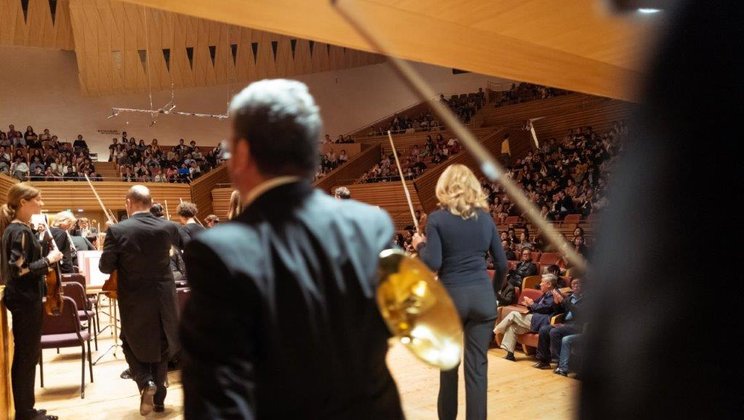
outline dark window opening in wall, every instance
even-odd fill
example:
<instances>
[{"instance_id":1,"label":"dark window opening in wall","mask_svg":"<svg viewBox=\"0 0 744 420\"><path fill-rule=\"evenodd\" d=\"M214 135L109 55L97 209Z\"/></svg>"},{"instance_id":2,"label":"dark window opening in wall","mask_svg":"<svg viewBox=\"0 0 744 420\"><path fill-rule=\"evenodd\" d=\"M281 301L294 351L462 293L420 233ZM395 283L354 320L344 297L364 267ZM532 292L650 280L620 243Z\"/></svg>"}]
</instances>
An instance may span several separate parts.
<instances>
[{"instance_id":1,"label":"dark window opening in wall","mask_svg":"<svg viewBox=\"0 0 744 420\"><path fill-rule=\"evenodd\" d=\"M258 44L257 42L252 42L251 47L252 47L254 62L255 65L257 62Z\"/></svg>"},{"instance_id":2,"label":"dark window opening in wall","mask_svg":"<svg viewBox=\"0 0 744 420\"><path fill-rule=\"evenodd\" d=\"M314 50L315 42L311 40L310 42L309 40L309 47L310 55L312 58Z\"/></svg>"},{"instance_id":3,"label":"dark window opening in wall","mask_svg":"<svg viewBox=\"0 0 744 420\"><path fill-rule=\"evenodd\" d=\"M295 56L297 42L297 39L292 39L290 40L291 46L292 57L294 60Z\"/></svg>"},{"instance_id":4,"label":"dark window opening in wall","mask_svg":"<svg viewBox=\"0 0 744 420\"><path fill-rule=\"evenodd\" d=\"M21 7L24 14L24 22L27 22L28 9L29 5L29 0L21 0Z\"/></svg>"},{"instance_id":5,"label":"dark window opening in wall","mask_svg":"<svg viewBox=\"0 0 744 420\"><path fill-rule=\"evenodd\" d=\"M56 12L58 0L48 0L53 25L55 25L56 21Z\"/></svg>"},{"instance_id":6,"label":"dark window opening in wall","mask_svg":"<svg viewBox=\"0 0 744 420\"><path fill-rule=\"evenodd\" d=\"M209 46L209 50L210 56L212 63L213 67L215 65L216 53L216 46Z\"/></svg>"},{"instance_id":7,"label":"dark window opening in wall","mask_svg":"<svg viewBox=\"0 0 744 420\"><path fill-rule=\"evenodd\" d=\"M170 49L166 48L167 49L162 49L162 51L166 66L167 70L170 71Z\"/></svg>"},{"instance_id":8,"label":"dark window opening in wall","mask_svg":"<svg viewBox=\"0 0 744 420\"><path fill-rule=\"evenodd\" d=\"M188 60L189 60L190 67L193 71L193 66L194 48L192 47L187 47L186 50Z\"/></svg>"},{"instance_id":9,"label":"dark window opening in wall","mask_svg":"<svg viewBox=\"0 0 744 420\"><path fill-rule=\"evenodd\" d=\"M231 53L234 65L235 67L237 64L237 58L238 48L238 44L231 44Z\"/></svg>"},{"instance_id":10,"label":"dark window opening in wall","mask_svg":"<svg viewBox=\"0 0 744 420\"><path fill-rule=\"evenodd\" d=\"M274 61L276 61L276 57L278 48L278 41L271 41L271 44L273 53Z\"/></svg>"}]
</instances>

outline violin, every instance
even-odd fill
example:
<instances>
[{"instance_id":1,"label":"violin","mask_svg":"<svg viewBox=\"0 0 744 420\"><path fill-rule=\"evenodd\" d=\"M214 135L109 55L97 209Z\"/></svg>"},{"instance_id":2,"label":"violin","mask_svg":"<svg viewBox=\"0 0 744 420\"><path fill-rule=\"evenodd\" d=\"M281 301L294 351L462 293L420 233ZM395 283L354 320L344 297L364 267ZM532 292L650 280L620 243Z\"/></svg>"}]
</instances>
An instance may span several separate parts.
<instances>
[{"instance_id":1,"label":"violin","mask_svg":"<svg viewBox=\"0 0 744 420\"><path fill-rule=\"evenodd\" d=\"M44 310L47 315L56 316L61 315L64 301L63 297L62 280L62 275L59 262L56 262L49 265L48 271L45 278L47 292L46 293L46 298L44 302ZM53 238L49 229L45 229L45 237L49 247L58 250L56 243Z\"/></svg>"}]
</instances>

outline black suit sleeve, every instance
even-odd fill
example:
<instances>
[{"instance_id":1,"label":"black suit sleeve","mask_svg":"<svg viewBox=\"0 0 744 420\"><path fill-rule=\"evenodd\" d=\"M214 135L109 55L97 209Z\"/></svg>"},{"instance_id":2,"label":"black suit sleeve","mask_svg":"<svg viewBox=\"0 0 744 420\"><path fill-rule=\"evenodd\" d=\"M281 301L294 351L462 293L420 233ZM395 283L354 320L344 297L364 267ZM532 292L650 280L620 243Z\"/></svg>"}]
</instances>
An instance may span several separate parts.
<instances>
[{"instance_id":1,"label":"black suit sleeve","mask_svg":"<svg viewBox=\"0 0 744 420\"><path fill-rule=\"evenodd\" d=\"M183 379L186 417L194 419L255 419L255 378L253 360L255 340L253 336L259 305L257 292L248 278L240 278L238 283L217 255L209 247L198 241L191 241L187 247L185 257L191 292L191 296L182 315L181 326L181 337L183 349Z\"/></svg>"},{"instance_id":2,"label":"black suit sleeve","mask_svg":"<svg viewBox=\"0 0 744 420\"><path fill-rule=\"evenodd\" d=\"M104 244L104 249L99 262L99 270L108 275L118 268L118 259L120 250L117 237L114 234L113 230L109 228L106 233Z\"/></svg>"},{"instance_id":3,"label":"black suit sleeve","mask_svg":"<svg viewBox=\"0 0 744 420\"><path fill-rule=\"evenodd\" d=\"M417 250L421 259L432 271L436 272L441 268L442 262L442 245L437 223L437 218L431 218L427 221L426 232L426 242L422 242L419 246Z\"/></svg>"}]
</instances>

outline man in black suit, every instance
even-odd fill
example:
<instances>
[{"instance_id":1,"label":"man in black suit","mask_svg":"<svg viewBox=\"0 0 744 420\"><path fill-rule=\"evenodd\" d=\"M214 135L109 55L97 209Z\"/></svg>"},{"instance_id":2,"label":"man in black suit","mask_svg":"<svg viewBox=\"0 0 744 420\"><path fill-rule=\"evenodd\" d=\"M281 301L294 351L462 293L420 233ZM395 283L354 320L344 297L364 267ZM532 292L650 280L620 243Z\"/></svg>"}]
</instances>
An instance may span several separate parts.
<instances>
[{"instance_id":1,"label":"man in black suit","mask_svg":"<svg viewBox=\"0 0 744 420\"><path fill-rule=\"evenodd\" d=\"M74 225L76 221L75 216L69 211L62 211L55 215L50 232L58 248L63 254L63 258L60 262L60 269L62 273L75 273L76 271L74 266L76 261L76 249L68 232Z\"/></svg>"},{"instance_id":2,"label":"man in black suit","mask_svg":"<svg viewBox=\"0 0 744 420\"><path fill-rule=\"evenodd\" d=\"M374 299L377 286L378 253L388 246L394 230L387 213L352 200L337 200L312 188L310 183L317 164L318 141L322 126L318 109L303 83L285 80L265 80L252 84L233 99L230 109L232 121L231 156L227 167L246 207L233 221L203 232L189 243L184 254L192 293L182 318L181 328L185 416L189 419L235 418L394 419L403 418L398 391L385 363L389 336Z\"/></svg>"},{"instance_id":3,"label":"man in black suit","mask_svg":"<svg viewBox=\"0 0 744 420\"><path fill-rule=\"evenodd\" d=\"M178 229L175 224L155 217L149 212L152 201L148 187L135 184L126 195L126 207L129 218L117 224L111 225L107 231L99 267L104 274L118 270L118 295L121 318L123 350L133 378L137 383L141 393L140 414L146 415L153 411L160 412L164 410L165 388L168 361L179 349L177 337L177 305L175 285L169 265L169 253L171 246L180 244Z\"/></svg>"}]
</instances>

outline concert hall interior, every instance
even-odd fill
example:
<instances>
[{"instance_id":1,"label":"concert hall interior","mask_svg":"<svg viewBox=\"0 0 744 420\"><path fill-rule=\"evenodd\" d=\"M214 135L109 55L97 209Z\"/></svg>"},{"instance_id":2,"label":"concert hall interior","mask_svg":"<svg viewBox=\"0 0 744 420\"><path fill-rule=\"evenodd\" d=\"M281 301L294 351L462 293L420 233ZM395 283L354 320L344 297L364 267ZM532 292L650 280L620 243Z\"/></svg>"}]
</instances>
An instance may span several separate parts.
<instances>
[{"instance_id":1,"label":"concert hall interior","mask_svg":"<svg viewBox=\"0 0 744 420\"><path fill-rule=\"evenodd\" d=\"M0 419L271 418L545 419L657 417L670 407L720 418L734 417L741 398L711 396L708 408L691 396L697 386L705 397L727 373L713 367L679 323L702 329L707 315L689 304L702 285L691 262L691 237L716 221L702 180L682 169L705 163L708 171L730 171L728 146L702 142L700 137L722 133L735 110L719 105L719 83L741 91L741 53L721 47L732 59L717 58L699 74L689 67L710 60L705 49L720 31L724 46L734 37L728 0L708 11L691 1L643 0L272 0L0 0L0 298ZM665 356L679 344L689 345L689 356ZM724 219L723 233L736 236L734 222ZM703 343L728 340L705 331ZM654 263L688 265L663 272Z\"/></svg>"}]
</instances>

